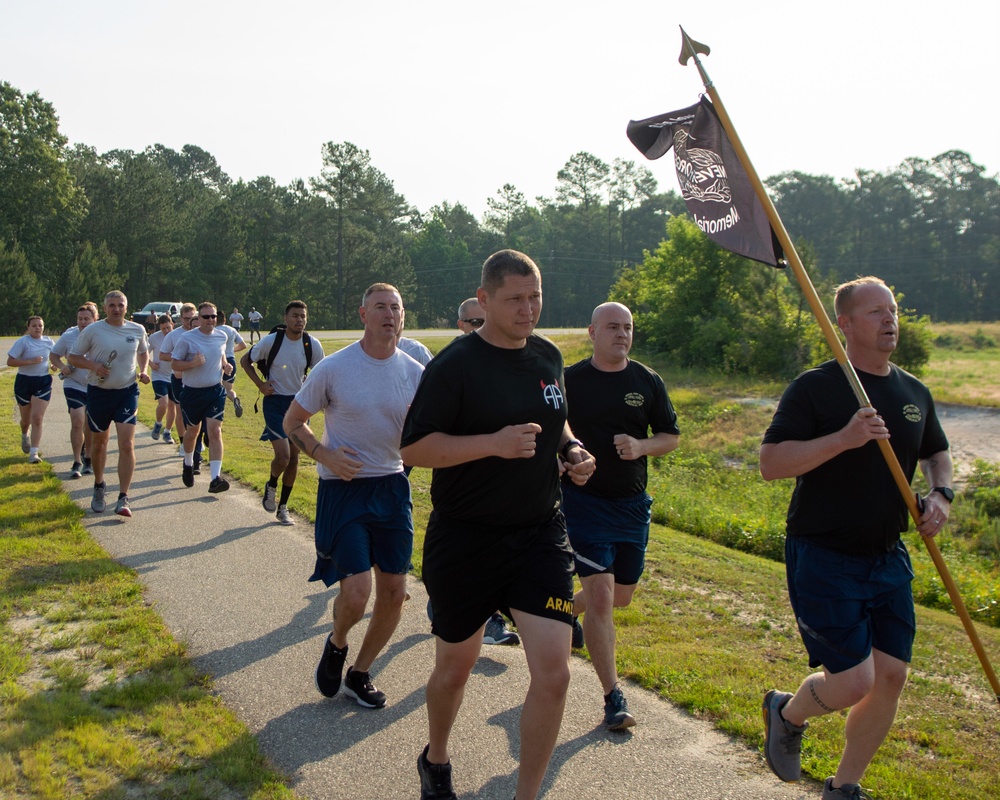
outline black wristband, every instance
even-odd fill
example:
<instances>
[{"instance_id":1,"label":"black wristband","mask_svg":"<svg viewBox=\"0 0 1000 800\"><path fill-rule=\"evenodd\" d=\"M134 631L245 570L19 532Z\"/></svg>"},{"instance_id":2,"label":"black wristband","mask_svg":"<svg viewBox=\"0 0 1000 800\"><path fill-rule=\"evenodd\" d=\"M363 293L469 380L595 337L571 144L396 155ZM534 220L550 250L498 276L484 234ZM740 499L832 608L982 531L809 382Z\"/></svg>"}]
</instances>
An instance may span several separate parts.
<instances>
[{"instance_id":1,"label":"black wristband","mask_svg":"<svg viewBox=\"0 0 1000 800\"><path fill-rule=\"evenodd\" d=\"M583 442L574 438L567 441L560 450L563 460L568 460L568 451L572 446L576 446L582 448L584 447Z\"/></svg>"}]
</instances>

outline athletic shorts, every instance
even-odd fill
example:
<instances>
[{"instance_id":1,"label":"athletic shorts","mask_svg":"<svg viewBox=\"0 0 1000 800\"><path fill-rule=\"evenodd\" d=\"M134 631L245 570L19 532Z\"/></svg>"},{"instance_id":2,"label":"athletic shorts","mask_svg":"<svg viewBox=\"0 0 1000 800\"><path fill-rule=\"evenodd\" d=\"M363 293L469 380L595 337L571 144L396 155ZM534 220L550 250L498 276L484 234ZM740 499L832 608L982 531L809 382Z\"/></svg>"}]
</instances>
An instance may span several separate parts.
<instances>
[{"instance_id":1,"label":"athletic shorts","mask_svg":"<svg viewBox=\"0 0 1000 800\"><path fill-rule=\"evenodd\" d=\"M916 623L911 586L913 573L908 553L902 540L886 553L875 556L856 556L833 551L799 537L787 536L786 541L786 572L791 603L812 668L822 666L832 673L838 673L863 663L874 648L907 663L911 662Z\"/></svg>"},{"instance_id":2,"label":"athletic shorts","mask_svg":"<svg viewBox=\"0 0 1000 800\"><path fill-rule=\"evenodd\" d=\"M172 375L170 380L168 397L170 401L180 406L180 400L183 389L183 384L182 379L178 378L174 375Z\"/></svg>"},{"instance_id":3,"label":"athletic shorts","mask_svg":"<svg viewBox=\"0 0 1000 800\"><path fill-rule=\"evenodd\" d=\"M269 441L280 440L288 438L284 431L283 422L285 416L295 396L275 394L276 395L264 395L263 400L263 411L265 427L260 437L259 441Z\"/></svg>"},{"instance_id":4,"label":"athletic shorts","mask_svg":"<svg viewBox=\"0 0 1000 800\"><path fill-rule=\"evenodd\" d=\"M35 376L19 374L15 376L14 391L15 399L19 406L25 406L30 405L32 398L37 397L42 400L49 401L51 397L52 375Z\"/></svg>"},{"instance_id":5,"label":"athletic shorts","mask_svg":"<svg viewBox=\"0 0 1000 800\"><path fill-rule=\"evenodd\" d=\"M129 386L119 389L106 389L92 385L88 386L86 406L88 425L93 432L102 432L108 430L112 422L135 425L139 398L139 385L134 383Z\"/></svg>"},{"instance_id":6,"label":"athletic shorts","mask_svg":"<svg viewBox=\"0 0 1000 800\"><path fill-rule=\"evenodd\" d=\"M628 498L606 498L598 497L563 483L563 510L570 542L575 553L576 571L580 578L603 573L614 575L615 584L636 585L643 571L650 526L652 499L645 491Z\"/></svg>"},{"instance_id":7,"label":"athletic shorts","mask_svg":"<svg viewBox=\"0 0 1000 800\"><path fill-rule=\"evenodd\" d=\"M445 518L433 511L429 519L424 545L423 576L432 607L432 633L449 643L463 642L474 635L494 612L506 608L573 624L573 554L567 537L564 516L558 511L544 524L526 527L484 526Z\"/></svg>"},{"instance_id":8,"label":"athletic shorts","mask_svg":"<svg viewBox=\"0 0 1000 800\"><path fill-rule=\"evenodd\" d=\"M380 477L356 478L350 481L335 479L319 479L315 529L316 565L310 581L322 580L328 587L349 576L369 571L376 565L387 574L404 574L410 570L413 542L412 505L409 482L401 472Z\"/></svg>"},{"instance_id":9,"label":"athletic shorts","mask_svg":"<svg viewBox=\"0 0 1000 800\"><path fill-rule=\"evenodd\" d=\"M170 382L165 380L155 379L151 381L155 398L158 399L165 396L169 398L170 394Z\"/></svg>"},{"instance_id":10,"label":"athletic shorts","mask_svg":"<svg viewBox=\"0 0 1000 800\"><path fill-rule=\"evenodd\" d=\"M215 419L222 423L224 417L226 394L220 383L206 387L184 387L181 394L181 409L185 426L194 426L199 425L207 419Z\"/></svg>"},{"instance_id":11,"label":"athletic shorts","mask_svg":"<svg viewBox=\"0 0 1000 800\"><path fill-rule=\"evenodd\" d=\"M229 376L223 375L223 381L230 384L234 384L238 371L235 356L227 356L226 360L233 368L231 373Z\"/></svg>"},{"instance_id":12,"label":"athletic shorts","mask_svg":"<svg viewBox=\"0 0 1000 800\"><path fill-rule=\"evenodd\" d=\"M70 386L64 385L63 390L67 405L67 407L70 412L78 408L85 408L87 400L87 391Z\"/></svg>"}]
</instances>

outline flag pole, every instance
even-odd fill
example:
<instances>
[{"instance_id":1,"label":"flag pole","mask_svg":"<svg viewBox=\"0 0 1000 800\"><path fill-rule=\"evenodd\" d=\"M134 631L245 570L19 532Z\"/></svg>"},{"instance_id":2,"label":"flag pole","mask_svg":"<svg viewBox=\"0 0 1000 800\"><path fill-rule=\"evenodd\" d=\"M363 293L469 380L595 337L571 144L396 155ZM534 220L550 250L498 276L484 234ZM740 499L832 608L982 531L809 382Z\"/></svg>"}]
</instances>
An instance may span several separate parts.
<instances>
[{"instance_id":1,"label":"flag pole","mask_svg":"<svg viewBox=\"0 0 1000 800\"><path fill-rule=\"evenodd\" d=\"M870 409L871 403L861 382L801 260L768 194L750 160L738 136L719 95L698 56L699 52L708 56L711 48L690 38L681 26L682 46L679 62L685 67L689 59L693 59L717 114L768 218L789 264L838 363L841 367L861 407ZM946 587L953 605L964 626L998 702L1000 704L1000 684L957 587L933 537L922 537L929 553ZM917 522L921 515L917 500L888 440L878 440L879 447L912 518Z\"/></svg>"}]
</instances>

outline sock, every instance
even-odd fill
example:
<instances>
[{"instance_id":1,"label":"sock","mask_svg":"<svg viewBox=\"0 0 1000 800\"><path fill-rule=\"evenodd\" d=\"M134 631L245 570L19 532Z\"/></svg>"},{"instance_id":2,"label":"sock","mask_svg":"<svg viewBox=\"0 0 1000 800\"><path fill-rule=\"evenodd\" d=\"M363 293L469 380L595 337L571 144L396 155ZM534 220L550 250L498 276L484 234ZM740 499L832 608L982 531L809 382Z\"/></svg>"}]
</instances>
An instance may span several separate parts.
<instances>
[{"instance_id":1,"label":"sock","mask_svg":"<svg viewBox=\"0 0 1000 800\"><path fill-rule=\"evenodd\" d=\"M210 463L210 475L212 480L213 480L219 477L221 473L222 461L220 460L211 460Z\"/></svg>"},{"instance_id":2,"label":"sock","mask_svg":"<svg viewBox=\"0 0 1000 800\"><path fill-rule=\"evenodd\" d=\"M282 486L280 496L279 505L287 505L288 500L292 491L293 485L288 485L283 483Z\"/></svg>"},{"instance_id":3,"label":"sock","mask_svg":"<svg viewBox=\"0 0 1000 800\"><path fill-rule=\"evenodd\" d=\"M193 467L194 460L194 456L193 452L189 452L185 451L184 456L184 465L186 466Z\"/></svg>"},{"instance_id":4,"label":"sock","mask_svg":"<svg viewBox=\"0 0 1000 800\"><path fill-rule=\"evenodd\" d=\"M118 499L119 500L123 499L123 498L127 497L127 493L123 492L119 492Z\"/></svg>"},{"instance_id":5,"label":"sock","mask_svg":"<svg viewBox=\"0 0 1000 800\"><path fill-rule=\"evenodd\" d=\"M101 483L95 483L94 486L95 490L96 488L100 488L102 489L106 488L106 485L104 481L99 482Z\"/></svg>"}]
</instances>

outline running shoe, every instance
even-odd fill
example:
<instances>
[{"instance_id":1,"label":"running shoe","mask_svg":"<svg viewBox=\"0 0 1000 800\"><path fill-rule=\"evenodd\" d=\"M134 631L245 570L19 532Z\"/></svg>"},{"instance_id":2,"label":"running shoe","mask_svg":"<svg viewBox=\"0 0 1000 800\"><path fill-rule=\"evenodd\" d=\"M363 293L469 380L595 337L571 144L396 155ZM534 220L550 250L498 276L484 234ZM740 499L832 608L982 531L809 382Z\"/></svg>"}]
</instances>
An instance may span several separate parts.
<instances>
[{"instance_id":1,"label":"running shoe","mask_svg":"<svg viewBox=\"0 0 1000 800\"><path fill-rule=\"evenodd\" d=\"M85 456L82 456L83 460L82 475L92 474L92 464L91 459Z\"/></svg>"},{"instance_id":2,"label":"running shoe","mask_svg":"<svg viewBox=\"0 0 1000 800\"><path fill-rule=\"evenodd\" d=\"M483 640L484 644L497 645L518 645L520 641L518 634L508 629L505 618L499 613L494 613L488 621L485 628Z\"/></svg>"},{"instance_id":3,"label":"running shoe","mask_svg":"<svg viewBox=\"0 0 1000 800\"><path fill-rule=\"evenodd\" d=\"M605 696L605 706L604 725L606 729L614 731L626 730L636 724L635 718L629 713L627 701L617 683L611 692Z\"/></svg>"},{"instance_id":4,"label":"running shoe","mask_svg":"<svg viewBox=\"0 0 1000 800\"><path fill-rule=\"evenodd\" d=\"M174 444L174 441L169 430L165 430L163 434L162 441L167 444L170 445Z\"/></svg>"},{"instance_id":5,"label":"running shoe","mask_svg":"<svg viewBox=\"0 0 1000 800\"><path fill-rule=\"evenodd\" d=\"M265 510L270 513L275 513L277 508L276 495L277 487L267 483L265 486L262 504Z\"/></svg>"},{"instance_id":6,"label":"running shoe","mask_svg":"<svg viewBox=\"0 0 1000 800\"><path fill-rule=\"evenodd\" d=\"M21 448L23 453L27 455L30 451L30 438L28 434L22 432L21 443Z\"/></svg>"},{"instance_id":7,"label":"running shoe","mask_svg":"<svg viewBox=\"0 0 1000 800\"><path fill-rule=\"evenodd\" d=\"M355 671L352 667L348 667L347 673L344 679L344 692L355 699L358 704L366 708L384 708L387 699L386 695L374 686L368 672Z\"/></svg>"},{"instance_id":8,"label":"running shoe","mask_svg":"<svg viewBox=\"0 0 1000 800\"><path fill-rule=\"evenodd\" d=\"M153 440L159 440L163 429L162 422L155 422L151 432L151 436Z\"/></svg>"},{"instance_id":9,"label":"running shoe","mask_svg":"<svg viewBox=\"0 0 1000 800\"><path fill-rule=\"evenodd\" d=\"M240 419L243 415L243 407L241 402L238 396L233 396L233 403L236 417Z\"/></svg>"},{"instance_id":10,"label":"running shoe","mask_svg":"<svg viewBox=\"0 0 1000 800\"><path fill-rule=\"evenodd\" d=\"M99 485L95 485L91 505L92 511L96 513L103 513L106 509L106 502L105 497L106 489L106 485L103 483Z\"/></svg>"},{"instance_id":11,"label":"running shoe","mask_svg":"<svg viewBox=\"0 0 1000 800\"><path fill-rule=\"evenodd\" d=\"M183 484L187 487L192 487L194 484L194 474L193 467L185 464L182 470L182 478Z\"/></svg>"},{"instance_id":12,"label":"running shoe","mask_svg":"<svg viewBox=\"0 0 1000 800\"><path fill-rule=\"evenodd\" d=\"M452 769L450 762L443 764L432 764L427 759L427 754L429 750L428 744L419 757L417 765L421 783L421 800L457 800L457 796L453 790L451 777Z\"/></svg>"},{"instance_id":13,"label":"running shoe","mask_svg":"<svg viewBox=\"0 0 1000 800\"><path fill-rule=\"evenodd\" d=\"M583 628L578 617L574 617L572 624L572 638L571 645L573 649L582 649L585 645L585 640Z\"/></svg>"},{"instance_id":14,"label":"running shoe","mask_svg":"<svg viewBox=\"0 0 1000 800\"><path fill-rule=\"evenodd\" d=\"M73 462L73 464L70 473L70 477L74 479L80 478L82 475L82 466L81 462Z\"/></svg>"},{"instance_id":15,"label":"running shoe","mask_svg":"<svg viewBox=\"0 0 1000 800\"><path fill-rule=\"evenodd\" d=\"M121 516L129 518L133 515L130 509L128 497L127 496L123 496L118 499L115 509L115 513Z\"/></svg>"},{"instance_id":16,"label":"running shoe","mask_svg":"<svg viewBox=\"0 0 1000 800\"><path fill-rule=\"evenodd\" d=\"M324 650L315 675L315 683L318 690L324 697L333 698L338 692L341 685L343 668L349 648L346 644L343 649L337 648L327 635L325 639Z\"/></svg>"},{"instance_id":17,"label":"running shoe","mask_svg":"<svg viewBox=\"0 0 1000 800\"><path fill-rule=\"evenodd\" d=\"M287 506L283 504L277 507L276 518L279 523L288 526L296 525L290 515Z\"/></svg>"},{"instance_id":18,"label":"running shoe","mask_svg":"<svg viewBox=\"0 0 1000 800\"><path fill-rule=\"evenodd\" d=\"M28 459L29 463L34 464L42 463L43 460L41 456L38 452L35 452L30 455Z\"/></svg>"},{"instance_id":19,"label":"running shoe","mask_svg":"<svg viewBox=\"0 0 1000 800\"><path fill-rule=\"evenodd\" d=\"M219 476L211 480L208 490L211 493L215 494L225 492L230 488L229 482L223 477Z\"/></svg>"},{"instance_id":20,"label":"running shoe","mask_svg":"<svg viewBox=\"0 0 1000 800\"><path fill-rule=\"evenodd\" d=\"M786 721L781 714L781 710L794 695L772 689L765 694L762 707L765 729L764 753L768 765L780 780L791 782L799 780L801 772L801 744L803 733L809 725L796 726Z\"/></svg>"},{"instance_id":21,"label":"running shoe","mask_svg":"<svg viewBox=\"0 0 1000 800\"><path fill-rule=\"evenodd\" d=\"M838 788L833 788L833 779L832 777L825 780L822 796L822 800L873 800L872 796L858 784L844 784Z\"/></svg>"}]
</instances>

